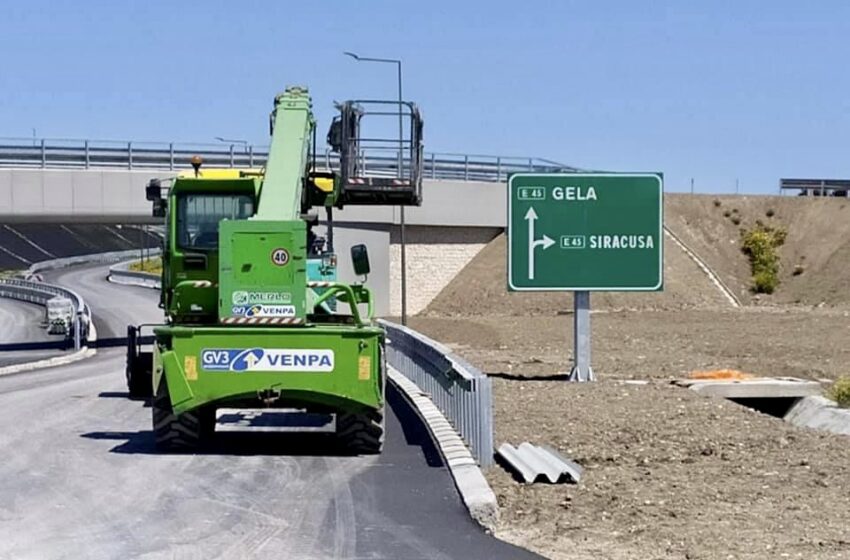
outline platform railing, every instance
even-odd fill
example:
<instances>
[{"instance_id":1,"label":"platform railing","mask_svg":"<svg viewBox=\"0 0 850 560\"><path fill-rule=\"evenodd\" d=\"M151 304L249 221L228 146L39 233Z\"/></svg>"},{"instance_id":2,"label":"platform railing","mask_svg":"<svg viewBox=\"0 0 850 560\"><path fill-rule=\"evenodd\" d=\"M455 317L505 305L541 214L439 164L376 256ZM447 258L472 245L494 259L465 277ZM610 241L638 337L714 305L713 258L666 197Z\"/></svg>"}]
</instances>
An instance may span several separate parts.
<instances>
[{"instance_id":1,"label":"platform railing","mask_svg":"<svg viewBox=\"0 0 850 560\"><path fill-rule=\"evenodd\" d=\"M0 138L0 168L71 169L113 169L178 171L191 168L190 157L200 154L205 166L221 168L261 168L268 158L268 146L243 145L239 144L134 142L64 139ZM505 181L510 173L531 172L575 172L579 169L542 158L498 156L453 153L425 152L423 159L423 178L437 180L475 181L492 182ZM398 152L387 151L383 154L363 153L360 163L367 174L378 176L398 176ZM316 152L316 167L327 170L338 170L339 156L327 150ZM410 167L409 158L402 158L402 167Z\"/></svg>"}]
</instances>

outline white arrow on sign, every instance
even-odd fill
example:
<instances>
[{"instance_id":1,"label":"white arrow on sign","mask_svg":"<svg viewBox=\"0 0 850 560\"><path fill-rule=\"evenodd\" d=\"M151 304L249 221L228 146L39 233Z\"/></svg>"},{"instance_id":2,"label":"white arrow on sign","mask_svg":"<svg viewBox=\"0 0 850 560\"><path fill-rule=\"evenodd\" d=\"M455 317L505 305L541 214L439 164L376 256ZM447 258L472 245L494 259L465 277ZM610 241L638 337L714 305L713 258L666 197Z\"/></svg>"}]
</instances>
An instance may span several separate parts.
<instances>
[{"instance_id":1,"label":"white arrow on sign","mask_svg":"<svg viewBox=\"0 0 850 560\"><path fill-rule=\"evenodd\" d=\"M535 270L534 249L538 246L542 246L544 250L555 244L554 240L544 234L541 239L535 239L534 236L535 221L539 218L533 207L530 207L524 218L528 223L528 238L529 242L528 259L528 279L532 281L535 277Z\"/></svg>"}]
</instances>

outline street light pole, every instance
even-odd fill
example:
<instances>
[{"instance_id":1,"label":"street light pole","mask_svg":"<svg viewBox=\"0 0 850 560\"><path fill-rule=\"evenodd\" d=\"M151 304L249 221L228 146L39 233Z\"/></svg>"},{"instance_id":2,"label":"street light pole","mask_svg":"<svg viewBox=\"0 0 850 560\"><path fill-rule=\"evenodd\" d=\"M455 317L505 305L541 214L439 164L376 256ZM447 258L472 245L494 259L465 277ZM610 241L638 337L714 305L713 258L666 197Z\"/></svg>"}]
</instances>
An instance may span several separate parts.
<instances>
[{"instance_id":1,"label":"street light pole","mask_svg":"<svg viewBox=\"0 0 850 560\"><path fill-rule=\"evenodd\" d=\"M238 144L242 145L244 151L247 153L248 146L248 142L246 140L236 139L230 139L217 136L213 138L220 142L230 144L232 148L233 144Z\"/></svg>"},{"instance_id":2,"label":"street light pole","mask_svg":"<svg viewBox=\"0 0 850 560\"><path fill-rule=\"evenodd\" d=\"M405 205L400 205L400 235L401 297L401 319L403 327L407 325L407 308L406 296L407 292L406 279L406 255L405 226ZM398 81L399 141L398 167L397 172L399 180L403 179L403 116L402 75L402 69L401 60L397 61Z\"/></svg>"},{"instance_id":3,"label":"street light pole","mask_svg":"<svg viewBox=\"0 0 850 560\"><path fill-rule=\"evenodd\" d=\"M359 62L370 62L395 64L397 68L398 116L399 140L399 148L397 166L397 177L403 180L403 153L404 149L403 130L403 102L402 79L402 60L396 59L362 57L354 53L346 51L344 54ZM400 205L400 245L401 289L401 323L406 326L407 322L407 296L406 257L405 222L405 205Z\"/></svg>"}]
</instances>

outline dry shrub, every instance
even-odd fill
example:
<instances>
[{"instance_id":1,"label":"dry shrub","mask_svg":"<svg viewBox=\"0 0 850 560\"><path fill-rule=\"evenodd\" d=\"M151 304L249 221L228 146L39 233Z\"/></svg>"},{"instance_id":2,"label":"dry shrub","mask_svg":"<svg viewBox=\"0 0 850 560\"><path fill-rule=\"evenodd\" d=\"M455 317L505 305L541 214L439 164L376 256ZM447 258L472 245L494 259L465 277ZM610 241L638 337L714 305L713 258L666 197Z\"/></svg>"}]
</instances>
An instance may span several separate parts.
<instances>
[{"instance_id":1,"label":"dry shrub","mask_svg":"<svg viewBox=\"0 0 850 560\"><path fill-rule=\"evenodd\" d=\"M778 273L779 269L779 256L777 250L785 241L787 233L784 228L768 226L758 222L753 228L742 231L742 251L749 257L753 281L752 288L754 292L770 294L774 292L779 283Z\"/></svg>"},{"instance_id":2,"label":"dry shrub","mask_svg":"<svg viewBox=\"0 0 850 560\"><path fill-rule=\"evenodd\" d=\"M840 407L845 408L850 407L850 377L842 376L834 382L834 384L827 390L827 396L836 402Z\"/></svg>"}]
</instances>

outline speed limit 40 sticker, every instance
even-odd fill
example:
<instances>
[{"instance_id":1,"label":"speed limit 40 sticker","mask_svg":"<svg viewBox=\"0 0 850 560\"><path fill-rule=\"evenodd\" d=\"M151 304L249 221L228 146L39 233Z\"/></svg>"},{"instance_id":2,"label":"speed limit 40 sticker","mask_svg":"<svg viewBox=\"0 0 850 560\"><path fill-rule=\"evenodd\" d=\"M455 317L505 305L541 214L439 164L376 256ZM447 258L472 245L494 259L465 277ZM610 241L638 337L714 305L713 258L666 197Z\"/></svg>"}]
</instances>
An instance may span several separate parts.
<instances>
[{"instance_id":1,"label":"speed limit 40 sticker","mask_svg":"<svg viewBox=\"0 0 850 560\"><path fill-rule=\"evenodd\" d=\"M272 251L271 255L271 259L274 264L278 266L284 266L288 264L290 257L289 252L284 248L277 248Z\"/></svg>"}]
</instances>

